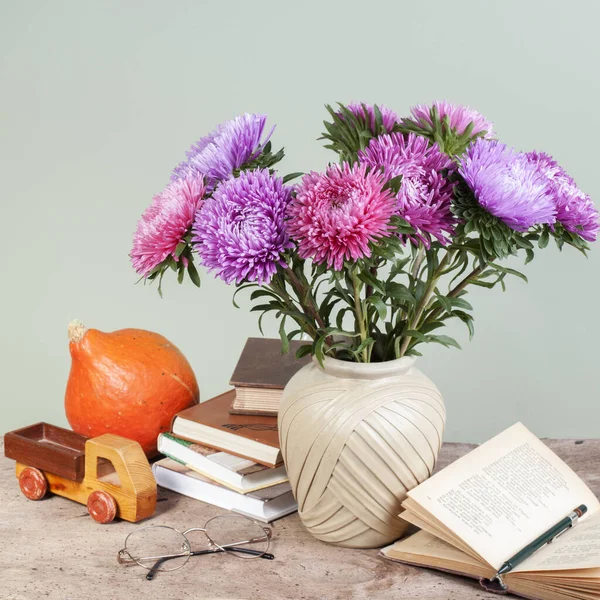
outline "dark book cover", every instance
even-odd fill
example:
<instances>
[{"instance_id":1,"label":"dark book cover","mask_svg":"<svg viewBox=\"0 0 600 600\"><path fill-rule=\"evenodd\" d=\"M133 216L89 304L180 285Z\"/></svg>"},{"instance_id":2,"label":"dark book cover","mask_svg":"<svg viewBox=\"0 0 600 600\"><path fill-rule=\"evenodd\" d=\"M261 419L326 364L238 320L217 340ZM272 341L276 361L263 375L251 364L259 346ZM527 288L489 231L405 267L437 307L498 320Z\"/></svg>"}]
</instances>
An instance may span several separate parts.
<instances>
[{"instance_id":1,"label":"dark book cover","mask_svg":"<svg viewBox=\"0 0 600 600\"><path fill-rule=\"evenodd\" d=\"M235 397L235 390L231 390L212 399L193 406L178 413L174 419L183 419L214 428L228 434L249 439L268 446L279 448L279 442L277 424L277 418L268 416L232 415L229 411L231 404ZM193 440L203 443L204 439Z\"/></svg>"},{"instance_id":2,"label":"dark book cover","mask_svg":"<svg viewBox=\"0 0 600 600\"><path fill-rule=\"evenodd\" d=\"M300 359L296 359L295 355L297 350L303 345L310 344L310 341L290 341L289 353L281 354L281 339L249 338L246 343L230 381L230 385L237 387L247 387L260 388L283 389L294 374L309 362L312 358L308 355Z\"/></svg>"}]
</instances>

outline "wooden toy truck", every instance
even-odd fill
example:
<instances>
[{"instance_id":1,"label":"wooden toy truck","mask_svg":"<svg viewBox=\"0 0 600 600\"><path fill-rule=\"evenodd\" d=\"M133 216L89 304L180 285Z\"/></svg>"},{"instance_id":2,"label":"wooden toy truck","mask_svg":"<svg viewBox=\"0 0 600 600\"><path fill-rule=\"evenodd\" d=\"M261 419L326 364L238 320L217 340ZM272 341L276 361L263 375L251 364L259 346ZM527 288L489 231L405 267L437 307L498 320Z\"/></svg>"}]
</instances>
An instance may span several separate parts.
<instances>
[{"instance_id":1,"label":"wooden toy truck","mask_svg":"<svg viewBox=\"0 0 600 600\"><path fill-rule=\"evenodd\" d=\"M44 423L39 423L5 434L5 456L17 460L16 472L21 490L26 497L32 500L41 500L48 491L86 505L92 518L99 523L110 523L117 516L127 521L136 522L155 513L157 489L151 468L139 443L113 434L106 434L90 439L68 430Z\"/></svg>"}]
</instances>

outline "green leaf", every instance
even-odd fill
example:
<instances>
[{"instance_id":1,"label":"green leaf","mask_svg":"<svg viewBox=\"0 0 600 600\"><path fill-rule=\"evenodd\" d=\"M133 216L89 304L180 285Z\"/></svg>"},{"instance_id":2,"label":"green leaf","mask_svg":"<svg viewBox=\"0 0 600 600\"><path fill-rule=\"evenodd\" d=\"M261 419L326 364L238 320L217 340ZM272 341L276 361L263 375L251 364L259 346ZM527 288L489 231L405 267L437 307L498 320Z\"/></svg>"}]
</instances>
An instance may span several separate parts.
<instances>
[{"instance_id":1,"label":"green leaf","mask_svg":"<svg viewBox=\"0 0 600 600\"><path fill-rule=\"evenodd\" d=\"M269 290L259 289L260 290L256 290L251 294L250 299L252 301L256 300L258 298L268 296L276 299L279 300L279 297L273 292Z\"/></svg>"},{"instance_id":2,"label":"green leaf","mask_svg":"<svg viewBox=\"0 0 600 600\"><path fill-rule=\"evenodd\" d=\"M314 349L314 354L322 368L323 366L324 357L323 348L327 336L323 336L319 337L313 345Z\"/></svg>"},{"instance_id":3,"label":"green leaf","mask_svg":"<svg viewBox=\"0 0 600 600\"><path fill-rule=\"evenodd\" d=\"M188 274L193 284L197 286L198 287L202 286L201 285L200 277L196 268L193 262L190 260L188 263Z\"/></svg>"},{"instance_id":4,"label":"green leaf","mask_svg":"<svg viewBox=\"0 0 600 600\"><path fill-rule=\"evenodd\" d=\"M356 350L352 351L355 356L360 356L365 349L369 347L375 343L374 339L370 337L368 337L364 340L363 340Z\"/></svg>"},{"instance_id":5,"label":"green leaf","mask_svg":"<svg viewBox=\"0 0 600 600\"><path fill-rule=\"evenodd\" d=\"M178 268L177 276L177 280L179 284L182 284L184 280L185 274L185 267L183 261L180 261Z\"/></svg>"},{"instance_id":6,"label":"green leaf","mask_svg":"<svg viewBox=\"0 0 600 600\"><path fill-rule=\"evenodd\" d=\"M471 340L474 335L474 321L472 315L461 311L456 311L454 314L466 325L469 331L469 339Z\"/></svg>"},{"instance_id":7,"label":"green leaf","mask_svg":"<svg viewBox=\"0 0 600 600\"><path fill-rule=\"evenodd\" d=\"M410 291L406 285L396 282L391 281L386 286L386 294L390 297L407 303L412 306L416 305L416 300L414 296Z\"/></svg>"},{"instance_id":8,"label":"green leaf","mask_svg":"<svg viewBox=\"0 0 600 600\"><path fill-rule=\"evenodd\" d=\"M372 305L376 310L381 320L385 321L387 314L387 308L381 297L376 295L372 295L367 298L366 302Z\"/></svg>"},{"instance_id":9,"label":"green leaf","mask_svg":"<svg viewBox=\"0 0 600 600\"><path fill-rule=\"evenodd\" d=\"M491 267L504 274L509 274L518 277L523 280L527 283L528 281L527 277L522 273L516 270L499 265L496 263L490 263L490 267Z\"/></svg>"},{"instance_id":10,"label":"green leaf","mask_svg":"<svg viewBox=\"0 0 600 600\"><path fill-rule=\"evenodd\" d=\"M459 349L461 348L457 341L453 338L449 336L445 335L438 335L432 334L427 336L427 341L431 342L438 343L447 347L455 347Z\"/></svg>"},{"instance_id":11,"label":"green leaf","mask_svg":"<svg viewBox=\"0 0 600 600\"><path fill-rule=\"evenodd\" d=\"M307 344L299 347L295 355L297 359L300 359L307 355L311 354L312 348L311 344Z\"/></svg>"},{"instance_id":12,"label":"green leaf","mask_svg":"<svg viewBox=\"0 0 600 600\"><path fill-rule=\"evenodd\" d=\"M527 249L526 252L526 258L524 262L524 264L527 264L533 260L535 255L533 250Z\"/></svg>"},{"instance_id":13,"label":"green leaf","mask_svg":"<svg viewBox=\"0 0 600 600\"><path fill-rule=\"evenodd\" d=\"M542 249L546 248L549 242L550 235L548 229L544 228L542 232L538 241L538 245L540 249Z\"/></svg>"},{"instance_id":14,"label":"green leaf","mask_svg":"<svg viewBox=\"0 0 600 600\"><path fill-rule=\"evenodd\" d=\"M296 178L304 175L304 173L300 172L296 172L285 175L282 180L283 184L285 184L292 180Z\"/></svg>"},{"instance_id":15,"label":"green leaf","mask_svg":"<svg viewBox=\"0 0 600 600\"><path fill-rule=\"evenodd\" d=\"M445 312L450 313L452 310L452 304L450 300L450 299L445 296L441 295L436 291L436 302L439 303Z\"/></svg>"},{"instance_id":16,"label":"green leaf","mask_svg":"<svg viewBox=\"0 0 600 600\"><path fill-rule=\"evenodd\" d=\"M239 309L240 307L236 302L236 297L238 293L245 289L251 288L254 287L258 287L258 284L254 283L245 283L247 284L240 285L235 291L232 298L232 302L234 306L234 307Z\"/></svg>"},{"instance_id":17,"label":"green leaf","mask_svg":"<svg viewBox=\"0 0 600 600\"><path fill-rule=\"evenodd\" d=\"M363 271L358 274L359 279L364 283L370 286L379 292L383 295L385 295L385 290L382 283L368 271Z\"/></svg>"},{"instance_id":18,"label":"green leaf","mask_svg":"<svg viewBox=\"0 0 600 600\"><path fill-rule=\"evenodd\" d=\"M281 319L279 329L279 333L282 343L282 354L285 354L289 352L289 340L285 330L285 323L286 319L285 317Z\"/></svg>"},{"instance_id":19,"label":"green leaf","mask_svg":"<svg viewBox=\"0 0 600 600\"><path fill-rule=\"evenodd\" d=\"M186 249L187 245L185 242L181 242L177 244L175 251L175 258L179 258L185 249Z\"/></svg>"}]
</instances>

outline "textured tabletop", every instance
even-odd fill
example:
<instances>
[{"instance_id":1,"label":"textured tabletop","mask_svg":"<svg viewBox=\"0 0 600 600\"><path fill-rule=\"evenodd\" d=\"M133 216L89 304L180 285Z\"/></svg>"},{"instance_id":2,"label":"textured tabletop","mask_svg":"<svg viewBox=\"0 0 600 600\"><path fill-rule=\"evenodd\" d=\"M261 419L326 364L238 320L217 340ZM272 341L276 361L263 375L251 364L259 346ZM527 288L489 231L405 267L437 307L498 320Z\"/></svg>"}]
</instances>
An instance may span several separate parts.
<instances>
[{"instance_id":1,"label":"textured tabletop","mask_svg":"<svg viewBox=\"0 0 600 600\"><path fill-rule=\"evenodd\" d=\"M0 443L0 600L118 600L253 599L345 599L349 598L390 599L448 599L465 600L488 597L476 583L462 578L388 562L377 556L377 550L350 550L330 546L315 540L303 528L296 514L274 522L273 561L257 560L246 561L223 555L192 557L186 566L172 573L160 573L154 581L147 581L141 568L120 566L115 559L126 535L139 525L123 522L100 526L89 517L85 507L60 497L51 497L40 502L31 502L21 495L14 473L14 462L5 458ZM203 525L208 518L225 511L159 488L159 497L167 500L158 503L157 513L148 523L169 525L182 529ZM546 440L547 444L577 472L598 496L600 492L600 440ZM441 468L471 449L472 445L447 443L443 447L439 462Z\"/></svg>"}]
</instances>

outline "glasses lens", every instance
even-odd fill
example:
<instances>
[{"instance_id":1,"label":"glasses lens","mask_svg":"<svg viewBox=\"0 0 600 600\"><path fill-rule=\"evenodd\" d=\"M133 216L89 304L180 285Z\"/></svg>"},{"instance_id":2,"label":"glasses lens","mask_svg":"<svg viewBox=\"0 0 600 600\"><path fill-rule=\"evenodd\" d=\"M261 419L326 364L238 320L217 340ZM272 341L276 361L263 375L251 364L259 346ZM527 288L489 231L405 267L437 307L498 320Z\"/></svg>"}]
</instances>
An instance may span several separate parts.
<instances>
[{"instance_id":1,"label":"glasses lens","mask_svg":"<svg viewBox=\"0 0 600 600\"><path fill-rule=\"evenodd\" d=\"M136 530L130 534L126 540L125 548L131 557L141 566L149 570L154 567L160 571L170 571L182 567L190 557L190 546L188 540L178 531L168 526L151 526Z\"/></svg>"},{"instance_id":2,"label":"glasses lens","mask_svg":"<svg viewBox=\"0 0 600 600\"><path fill-rule=\"evenodd\" d=\"M221 516L211 519L206 525L206 534L215 545L229 551L227 553L243 559L251 559L260 557L269 550L269 534L264 530L270 531L268 527L259 524L248 518L241 516Z\"/></svg>"}]
</instances>

